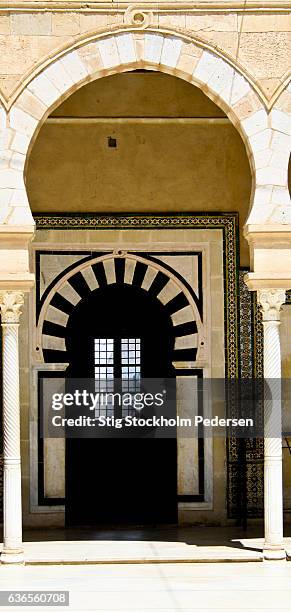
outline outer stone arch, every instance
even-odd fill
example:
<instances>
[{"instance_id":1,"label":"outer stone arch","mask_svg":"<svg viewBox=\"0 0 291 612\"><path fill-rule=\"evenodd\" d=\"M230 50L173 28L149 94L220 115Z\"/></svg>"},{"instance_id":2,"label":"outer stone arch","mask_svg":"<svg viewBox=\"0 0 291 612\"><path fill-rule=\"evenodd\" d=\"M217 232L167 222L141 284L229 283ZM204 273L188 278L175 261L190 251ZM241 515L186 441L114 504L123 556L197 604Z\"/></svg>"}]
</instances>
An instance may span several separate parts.
<instances>
[{"instance_id":1,"label":"outer stone arch","mask_svg":"<svg viewBox=\"0 0 291 612\"><path fill-rule=\"evenodd\" d=\"M175 75L198 86L225 111L242 136L249 156L253 179L252 198L248 224L275 223L278 209L286 215L291 215L290 201L287 186L287 170L278 167L278 156L286 154L286 140L289 129L288 117L285 111L283 121L269 115L258 95L248 81L236 68L223 58L205 49L179 33L152 29L140 30L128 28L103 35L82 44L76 49L65 52L47 66L29 82L10 110L2 156L8 165L1 177L2 194L1 201L6 206L0 222L15 226L30 226L34 224L25 188L25 167L32 144L41 126L51 111L73 92L88 82L104 76L142 67Z\"/></svg>"},{"instance_id":2,"label":"outer stone arch","mask_svg":"<svg viewBox=\"0 0 291 612\"><path fill-rule=\"evenodd\" d=\"M278 185L280 180L286 180L286 190L284 186L279 187L275 190L273 186L273 199L276 206L271 219L275 223L291 223L291 211L288 184L288 168L291 149L291 82L287 82L286 86L277 99L270 113L270 124L274 133L273 138L272 149L265 151L265 160L261 159L261 163L258 167L262 175L261 177L264 181L264 170L263 161L266 166L272 166L272 173L273 185ZM279 132L281 134L280 140L284 146L280 147L278 137ZM260 174L257 179L260 180ZM269 168L267 170L269 174Z\"/></svg>"}]
</instances>

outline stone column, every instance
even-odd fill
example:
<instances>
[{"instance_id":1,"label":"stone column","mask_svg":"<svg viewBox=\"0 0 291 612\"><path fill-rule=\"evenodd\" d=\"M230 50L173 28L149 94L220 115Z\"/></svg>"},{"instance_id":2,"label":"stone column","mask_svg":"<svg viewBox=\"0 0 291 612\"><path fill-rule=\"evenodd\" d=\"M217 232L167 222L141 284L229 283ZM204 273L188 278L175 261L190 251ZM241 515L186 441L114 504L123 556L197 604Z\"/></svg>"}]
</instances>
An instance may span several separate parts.
<instances>
[{"instance_id":1,"label":"stone column","mask_svg":"<svg viewBox=\"0 0 291 612\"><path fill-rule=\"evenodd\" d=\"M264 559L285 559L285 553L283 539L283 494L282 471L282 421L281 398L281 356L279 330L280 320L280 309L285 300L285 289L259 289L258 294L258 301L261 306L263 318L264 338L264 377L268 385L268 391L265 397L264 406L264 524L265 531L264 552Z\"/></svg>"},{"instance_id":2,"label":"stone column","mask_svg":"<svg viewBox=\"0 0 291 612\"><path fill-rule=\"evenodd\" d=\"M19 362L18 335L19 319L24 299L23 293L19 291L0 290L0 304L3 346L2 350L3 356L3 430L4 452L4 514L3 518L4 536L3 551L1 557L1 563L23 563L22 528L21 479L20 438L20 412L19 389Z\"/></svg>"}]
</instances>

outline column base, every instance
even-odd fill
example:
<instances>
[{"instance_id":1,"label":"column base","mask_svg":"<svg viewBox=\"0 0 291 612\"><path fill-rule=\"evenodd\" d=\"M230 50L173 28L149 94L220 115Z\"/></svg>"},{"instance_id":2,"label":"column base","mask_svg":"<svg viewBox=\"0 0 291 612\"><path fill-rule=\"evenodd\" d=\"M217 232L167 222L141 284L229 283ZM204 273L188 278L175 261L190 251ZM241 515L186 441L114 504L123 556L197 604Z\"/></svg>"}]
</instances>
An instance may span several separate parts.
<instances>
[{"instance_id":1,"label":"column base","mask_svg":"<svg viewBox=\"0 0 291 612\"><path fill-rule=\"evenodd\" d=\"M2 553L0 558L1 564L24 564L24 553L23 549L19 549L7 550L3 549Z\"/></svg>"},{"instance_id":2,"label":"column base","mask_svg":"<svg viewBox=\"0 0 291 612\"><path fill-rule=\"evenodd\" d=\"M286 552L284 548L273 548L267 546L263 548L263 556L265 560L282 560L286 559Z\"/></svg>"}]
</instances>

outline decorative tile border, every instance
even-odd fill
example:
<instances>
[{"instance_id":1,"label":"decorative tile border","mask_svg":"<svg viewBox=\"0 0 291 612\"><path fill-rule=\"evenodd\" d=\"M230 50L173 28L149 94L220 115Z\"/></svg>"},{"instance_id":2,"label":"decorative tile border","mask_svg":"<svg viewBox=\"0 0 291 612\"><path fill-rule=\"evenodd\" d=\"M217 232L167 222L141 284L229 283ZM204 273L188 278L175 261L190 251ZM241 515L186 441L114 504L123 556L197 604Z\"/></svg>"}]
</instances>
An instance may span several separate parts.
<instances>
[{"instance_id":1,"label":"decorative tile border","mask_svg":"<svg viewBox=\"0 0 291 612\"><path fill-rule=\"evenodd\" d=\"M238 520L244 528L249 518L259 518L263 517L264 463L264 444L261 438L247 439L232 438L227 440L227 503L228 517ZM246 379L263 378L263 329L261 320L262 316L257 304L256 292L250 293L244 281L244 275L249 271L242 268L239 272L239 286L240 292L239 297L240 359L240 377Z\"/></svg>"},{"instance_id":2,"label":"decorative tile border","mask_svg":"<svg viewBox=\"0 0 291 612\"><path fill-rule=\"evenodd\" d=\"M240 376L243 378L261 378L263 375L263 329L261 320L262 316L259 308L257 304L257 299L256 292L250 292L247 287L244 281L244 275L250 270L242 268L239 272L239 282L240 296L239 301L240 323Z\"/></svg>"},{"instance_id":3,"label":"decorative tile border","mask_svg":"<svg viewBox=\"0 0 291 612\"><path fill-rule=\"evenodd\" d=\"M240 376L243 378L251 378L253 375L253 336L252 313L252 296L247 286L244 281L245 270L239 270L239 288L240 292L239 307L240 342Z\"/></svg>"},{"instance_id":4,"label":"decorative tile border","mask_svg":"<svg viewBox=\"0 0 291 612\"><path fill-rule=\"evenodd\" d=\"M254 359L253 376L256 378L263 378L263 369L264 365L263 358L264 353L263 336L262 314L260 309L257 303L257 296L256 292L252 292L252 299L253 335L253 345Z\"/></svg>"}]
</instances>

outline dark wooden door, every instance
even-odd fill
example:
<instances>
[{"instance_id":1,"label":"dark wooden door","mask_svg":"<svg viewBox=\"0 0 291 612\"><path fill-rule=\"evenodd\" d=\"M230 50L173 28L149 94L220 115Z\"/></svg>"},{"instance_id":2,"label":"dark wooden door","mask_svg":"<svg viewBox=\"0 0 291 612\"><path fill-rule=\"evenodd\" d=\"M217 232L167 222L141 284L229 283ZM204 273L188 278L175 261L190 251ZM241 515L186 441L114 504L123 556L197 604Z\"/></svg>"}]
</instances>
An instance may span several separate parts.
<instances>
[{"instance_id":1,"label":"dark wooden door","mask_svg":"<svg viewBox=\"0 0 291 612\"><path fill-rule=\"evenodd\" d=\"M122 438L109 439L66 439L66 522L68 526L102 525L113 526L177 523L177 452L176 439ZM112 285L95 291L77 305L68 323L67 347L70 358L70 366L67 373L69 378L94 378L95 373L94 348L102 340L102 355L105 340L110 341L108 345L108 356L114 343L112 368L114 377L121 379L123 365L122 356L124 339L135 340L137 357L134 367L140 367L141 378L167 378L173 376L171 361L173 346L172 324L161 303L142 289L127 285Z\"/></svg>"}]
</instances>

